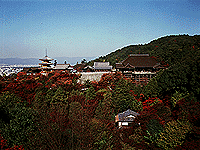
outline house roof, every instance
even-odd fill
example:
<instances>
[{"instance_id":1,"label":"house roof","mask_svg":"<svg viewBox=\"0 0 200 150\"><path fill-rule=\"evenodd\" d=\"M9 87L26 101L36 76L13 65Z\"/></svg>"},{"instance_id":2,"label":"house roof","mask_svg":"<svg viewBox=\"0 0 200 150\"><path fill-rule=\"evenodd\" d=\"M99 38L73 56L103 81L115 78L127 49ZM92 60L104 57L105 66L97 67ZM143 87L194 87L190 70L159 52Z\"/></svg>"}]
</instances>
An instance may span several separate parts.
<instances>
[{"instance_id":1,"label":"house roof","mask_svg":"<svg viewBox=\"0 0 200 150\"><path fill-rule=\"evenodd\" d=\"M111 70L112 68L113 67L109 65L109 62L94 62L94 64L93 68L96 69L102 69Z\"/></svg>"},{"instance_id":2,"label":"house roof","mask_svg":"<svg viewBox=\"0 0 200 150\"><path fill-rule=\"evenodd\" d=\"M52 65L54 63L48 62L41 62L43 63L39 63L39 65Z\"/></svg>"},{"instance_id":3,"label":"house roof","mask_svg":"<svg viewBox=\"0 0 200 150\"><path fill-rule=\"evenodd\" d=\"M158 64L156 60L155 59L155 58L150 57L149 54L131 54L130 56L120 63L117 63L116 66L116 68L128 68L143 67L153 67L158 65L159 63Z\"/></svg>"},{"instance_id":4,"label":"house roof","mask_svg":"<svg viewBox=\"0 0 200 150\"><path fill-rule=\"evenodd\" d=\"M129 109L123 112L124 113L119 113L116 117L116 118L115 122L120 121L133 121L136 116L140 115L140 114L133 111Z\"/></svg>"}]
</instances>

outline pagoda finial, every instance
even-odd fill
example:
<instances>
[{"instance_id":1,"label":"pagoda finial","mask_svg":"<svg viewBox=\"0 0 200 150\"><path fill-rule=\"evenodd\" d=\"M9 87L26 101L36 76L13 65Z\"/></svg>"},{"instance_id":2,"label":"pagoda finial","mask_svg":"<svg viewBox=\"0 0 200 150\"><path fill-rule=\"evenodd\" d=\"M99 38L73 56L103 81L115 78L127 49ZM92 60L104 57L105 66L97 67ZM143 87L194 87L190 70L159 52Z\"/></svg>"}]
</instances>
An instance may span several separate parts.
<instances>
[{"instance_id":1,"label":"pagoda finial","mask_svg":"<svg viewBox=\"0 0 200 150\"><path fill-rule=\"evenodd\" d=\"M46 58L47 56L47 47L46 49Z\"/></svg>"}]
</instances>

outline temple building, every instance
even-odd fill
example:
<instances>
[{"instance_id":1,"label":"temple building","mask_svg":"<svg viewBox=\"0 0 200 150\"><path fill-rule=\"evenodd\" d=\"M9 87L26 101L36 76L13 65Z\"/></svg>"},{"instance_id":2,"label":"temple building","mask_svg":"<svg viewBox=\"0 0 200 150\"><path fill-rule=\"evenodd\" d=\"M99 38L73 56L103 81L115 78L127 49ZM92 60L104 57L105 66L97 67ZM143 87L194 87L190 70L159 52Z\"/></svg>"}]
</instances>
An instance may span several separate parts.
<instances>
[{"instance_id":1,"label":"temple building","mask_svg":"<svg viewBox=\"0 0 200 150\"><path fill-rule=\"evenodd\" d=\"M53 68L50 66L54 63L50 62L54 59L51 59L51 58L47 56L47 53L46 56L41 59L38 59L42 61L42 63L39 63L40 67L43 71L49 71Z\"/></svg>"},{"instance_id":2,"label":"temple building","mask_svg":"<svg viewBox=\"0 0 200 150\"><path fill-rule=\"evenodd\" d=\"M55 65L51 68L54 70L61 70L70 72L74 69L73 68L70 64L53 64Z\"/></svg>"},{"instance_id":3,"label":"temple building","mask_svg":"<svg viewBox=\"0 0 200 150\"><path fill-rule=\"evenodd\" d=\"M158 63L154 57L150 57L149 54L132 54L127 57L129 58L127 58L120 63L116 63L116 71L118 71L122 72L125 77L129 77L135 79L136 84L147 83L148 83L151 78L153 78L160 69L164 69L165 67L159 63Z\"/></svg>"}]
</instances>

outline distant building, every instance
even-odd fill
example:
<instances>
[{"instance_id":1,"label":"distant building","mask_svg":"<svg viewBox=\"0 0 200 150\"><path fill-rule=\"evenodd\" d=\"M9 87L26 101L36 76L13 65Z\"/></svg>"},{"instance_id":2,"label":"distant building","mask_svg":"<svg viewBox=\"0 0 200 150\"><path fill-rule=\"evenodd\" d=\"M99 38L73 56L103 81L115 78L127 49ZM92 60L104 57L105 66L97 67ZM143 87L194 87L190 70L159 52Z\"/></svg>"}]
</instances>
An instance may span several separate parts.
<instances>
[{"instance_id":1,"label":"distant building","mask_svg":"<svg viewBox=\"0 0 200 150\"><path fill-rule=\"evenodd\" d=\"M165 67L159 63L158 63L154 57L150 57L149 54L132 54L127 57L129 58L127 58L120 63L116 63L116 71L118 71L122 72L125 77L129 77L135 79L136 83L140 84L140 83L144 82L146 83L157 74L155 73L161 69L164 69Z\"/></svg>"},{"instance_id":2,"label":"distant building","mask_svg":"<svg viewBox=\"0 0 200 150\"><path fill-rule=\"evenodd\" d=\"M119 113L119 114L115 116L115 119L116 127L120 128L125 127L127 127L134 123L135 118L139 115L140 115L140 114L133 111L129 109L123 112L124 113Z\"/></svg>"},{"instance_id":3,"label":"distant building","mask_svg":"<svg viewBox=\"0 0 200 150\"><path fill-rule=\"evenodd\" d=\"M94 71L111 71L112 70L112 66L109 65L109 62L94 62L94 66L93 67Z\"/></svg>"},{"instance_id":4,"label":"distant building","mask_svg":"<svg viewBox=\"0 0 200 150\"><path fill-rule=\"evenodd\" d=\"M69 65L71 64L54 64L56 65L51 68L54 70L68 70L69 72L73 70L73 68Z\"/></svg>"}]
</instances>

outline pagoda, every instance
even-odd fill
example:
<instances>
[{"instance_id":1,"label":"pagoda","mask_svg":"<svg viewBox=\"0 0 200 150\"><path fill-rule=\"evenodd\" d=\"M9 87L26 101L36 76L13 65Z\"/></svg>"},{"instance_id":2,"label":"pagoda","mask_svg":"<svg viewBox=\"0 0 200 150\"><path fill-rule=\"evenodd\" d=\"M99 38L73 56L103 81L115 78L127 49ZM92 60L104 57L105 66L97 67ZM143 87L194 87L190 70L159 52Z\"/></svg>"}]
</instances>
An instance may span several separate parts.
<instances>
[{"instance_id":1,"label":"pagoda","mask_svg":"<svg viewBox=\"0 0 200 150\"><path fill-rule=\"evenodd\" d=\"M48 71L52 69L51 65L54 64L50 62L54 59L51 59L51 58L47 56L47 49L46 51L46 56L41 59L38 59L42 61L43 62L38 64L42 67L39 67L44 71Z\"/></svg>"}]
</instances>

